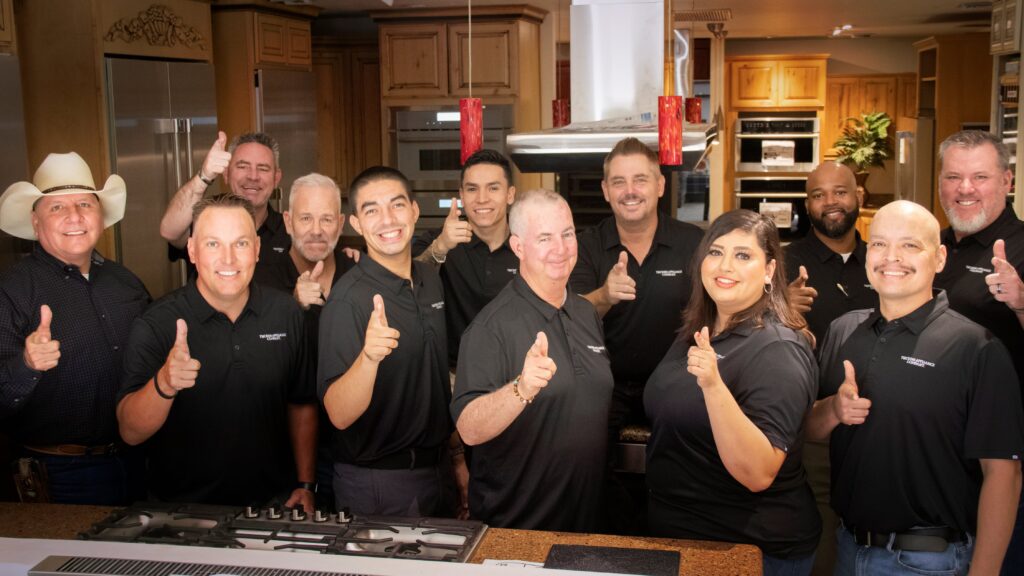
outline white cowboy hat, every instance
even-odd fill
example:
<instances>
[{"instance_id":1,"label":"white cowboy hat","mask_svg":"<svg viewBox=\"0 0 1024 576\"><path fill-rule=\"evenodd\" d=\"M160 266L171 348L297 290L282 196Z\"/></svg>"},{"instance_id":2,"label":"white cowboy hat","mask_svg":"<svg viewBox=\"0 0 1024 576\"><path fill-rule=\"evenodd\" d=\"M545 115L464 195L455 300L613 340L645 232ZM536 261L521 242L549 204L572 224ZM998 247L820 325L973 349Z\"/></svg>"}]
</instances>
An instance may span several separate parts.
<instances>
[{"instance_id":1,"label":"white cowboy hat","mask_svg":"<svg viewBox=\"0 0 1024 576\"><path fill-rule=\"evenodd\" d=\"M102 190L97 190L89 166L76 152L64 154L50 153L36 171L31 182L17 182L8 187L0 198L0 229L13 236L29 240L37 239L31 220L31 212L36 201L46 195L55 196L94 192L99 199L103 210L103 225L105 229L123 219L126 200L126 188L124 180L120 176L110 175Z\"/></svg>"}]
</instances>

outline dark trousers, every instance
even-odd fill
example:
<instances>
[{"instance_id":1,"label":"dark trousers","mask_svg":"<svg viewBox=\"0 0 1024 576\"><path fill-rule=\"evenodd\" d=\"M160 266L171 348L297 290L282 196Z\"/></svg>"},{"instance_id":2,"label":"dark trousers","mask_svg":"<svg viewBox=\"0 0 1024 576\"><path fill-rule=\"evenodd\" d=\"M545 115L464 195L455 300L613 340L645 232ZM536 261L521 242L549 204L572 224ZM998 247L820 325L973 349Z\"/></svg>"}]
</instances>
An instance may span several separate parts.
<instances>
[{"instance_id":1,"label":"dark trousers","mask_svg":"<svg viewBox=\"0 0 1024 576\"><path fill-rule=\"evenodd\" d=\"M397 470L364 468L345 463L335 462L333 483L336 507L340 510L346 507L353 513L366 515L423 516L436 516L440 509L443 490L443 477L439 466Z\"/></svg>"},{"instance_id":2,"label":"dark trousers","mask_svg":"<svg viewBox=\"0 0 1024 576\"><path fill-rule=\"evenodd\" d=\"M623 535L642 535L646 533L646 487L643 475L615 471L619 464L617 446L621 428L632 425L650 426L643 407L643 397L644 383L624 382L615 382L609 413L607 464L604 504L605 515L603 528L607 533Z\"/></svg>"},{"instance_id":3,"label":"dark trousers","mask_svg":"<svg viewBox=\"0 0 1024 576\"><path fill-rule=\"evenodd\" d=\"M34 458L45 466L49 482L49 492L52 503L103 505L112 506L129 504L145 498L144 481L144 466L142 458L133 452L124 454L84 456L61 456L37 453L25 450L18 456Z\"/></svg>"}]
</instances>

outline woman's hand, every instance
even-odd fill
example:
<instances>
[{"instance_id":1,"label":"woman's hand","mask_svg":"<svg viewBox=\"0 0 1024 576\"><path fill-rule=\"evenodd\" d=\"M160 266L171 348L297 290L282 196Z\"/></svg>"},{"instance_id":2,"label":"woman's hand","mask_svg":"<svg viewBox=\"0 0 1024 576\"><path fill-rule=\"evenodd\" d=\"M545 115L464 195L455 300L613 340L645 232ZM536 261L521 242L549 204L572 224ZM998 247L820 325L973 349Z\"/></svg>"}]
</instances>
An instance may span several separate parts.
<instances>
[{"instance_id":1,"label":"woman's hand","mask_svg":"<svg viewBox=\"0 0 1024 576\"><path fill-rule=\"evenodd\" d=\"M718 370L716 353L710 344L709 330L706 326L693 335L696 345L689 347L687 363L687 371L695 376L700 387L705 390L723 384Z\"/></svg>"}]
</instances>

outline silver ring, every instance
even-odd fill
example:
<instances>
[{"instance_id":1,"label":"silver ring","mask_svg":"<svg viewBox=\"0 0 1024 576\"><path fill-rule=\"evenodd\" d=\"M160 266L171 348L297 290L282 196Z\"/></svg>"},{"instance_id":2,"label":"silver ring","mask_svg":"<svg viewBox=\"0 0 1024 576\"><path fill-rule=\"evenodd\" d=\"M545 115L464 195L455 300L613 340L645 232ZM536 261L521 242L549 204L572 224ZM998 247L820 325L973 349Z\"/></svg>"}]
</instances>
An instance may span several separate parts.
<instances>
[{"instance_id":1,"label":"silver ring","mask_svg":"<svg viewBox=\"0 0 1024 576\"><path fill-rule=\"evenodd\" d=\"M1003 288L1001 283L1000 283L996 285L996 293L998 294L1002 294L1004 293Z\"/></svg>"}]
</instances>

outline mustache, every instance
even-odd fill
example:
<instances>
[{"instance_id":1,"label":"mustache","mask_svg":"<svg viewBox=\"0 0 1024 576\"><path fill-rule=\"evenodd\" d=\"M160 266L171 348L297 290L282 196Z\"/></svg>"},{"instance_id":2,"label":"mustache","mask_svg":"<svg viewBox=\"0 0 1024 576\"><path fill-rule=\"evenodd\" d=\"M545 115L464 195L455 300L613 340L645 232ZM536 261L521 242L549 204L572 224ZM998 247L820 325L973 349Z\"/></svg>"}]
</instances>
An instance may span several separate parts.
<instances>
[{"instance_id":1,"label":"mustache","mask_svg":"<svg viewBox=\"0 0 1024 576\"><path fill-rule=\"evenodd\" d=\"M906 272L911 273L916 273L916 268L909 266L900 266L882 265L878 265L872 268L873 272L878 273L882 273L886 271Z\"/></svg>"}]
</instances>

